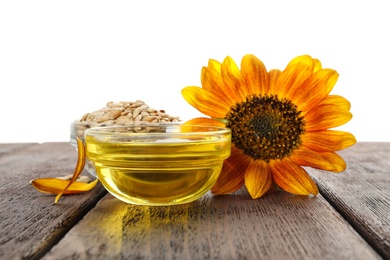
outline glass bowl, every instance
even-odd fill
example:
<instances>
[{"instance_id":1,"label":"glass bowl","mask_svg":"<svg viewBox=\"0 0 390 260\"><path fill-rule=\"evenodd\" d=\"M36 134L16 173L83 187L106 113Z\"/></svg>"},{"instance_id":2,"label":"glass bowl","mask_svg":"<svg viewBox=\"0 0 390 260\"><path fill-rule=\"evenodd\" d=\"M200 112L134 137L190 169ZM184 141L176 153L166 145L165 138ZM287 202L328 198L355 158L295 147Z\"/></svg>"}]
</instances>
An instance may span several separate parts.
<instances>
[{"instance_id":1,"label":"glass bowl","mask_svg":"<svg viewBox=\"0 0 390 260\"><path fill-rule=\"evenodd\" d=\"M84 134L87 129L98 127L114 126L118 126L113 123L113 121L103 122L100 123L91 121L92 122L89 122L76 120L71 123L70 128L70 143L76 150L77 152L77 141L76 137L78 137L84 144L85 146L85 136ZM94 177L97 177L95 166L93 162L87 158L86 163L84 169L90 174ZM172 125L178 125L182 123L178 122L167 122L165 123L161 123L159 124ZM134 123L134 125L147 125L147 123L143 122L139 122L141 123Z\"/></svg>"},{"instance_id":2,"label":"glass bowl","mask_svg":"<svg viewBox=\"0 0 390 260\"><path fill-rule=\"evenodd\" d=\"M85 131L86 154L88 159L94 163L97 176L105 188L114 196L127 203L142 205L158 206L188 203L201 197L213 186L220 174L224 160L231 155L231 133L230 129L211 126L197 126L162 124L155 125L125 126L114 126L90 128Z\"/></svg>"}]
</instances>

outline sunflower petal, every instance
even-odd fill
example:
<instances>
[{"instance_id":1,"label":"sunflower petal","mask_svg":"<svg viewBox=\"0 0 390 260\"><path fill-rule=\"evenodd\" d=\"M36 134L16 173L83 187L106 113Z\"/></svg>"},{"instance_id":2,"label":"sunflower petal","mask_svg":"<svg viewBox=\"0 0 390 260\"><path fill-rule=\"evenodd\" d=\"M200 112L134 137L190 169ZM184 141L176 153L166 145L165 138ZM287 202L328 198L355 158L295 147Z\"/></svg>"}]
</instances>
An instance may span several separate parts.
<instances>
[{"instance_id":1,"label":"sunflower petal","mask_svg":"<svg viewBox=\"0 0 390 260\"><path fill-rule=\"evenodd\" d=\"M225 160L223 166L221 173L217 181L211 189L211 190L214 195L225 194L233 192L241 188L244 184L244 178L246 170L250 162L250 157L243 154L242 150L232 147L231 156Z\"/></svg>"},{"instance_id":2,"label":"sunflower petal","mask_svg":"<svg viewBox=\"0 0 390 260\"><path fill-rule=\"evenodd\" d=\"M227 56L222 63L221 70L222 77L225 83L225 85L230 86L235 89L236 89L237 95L237 102L240 102L245 100L246 96L250 94L250 93L238 67L234 60L231 57Z\"/></svg>"},{"instance_id":3,"label":"sunflower petal","mask_svg":"<svg viewBox=\"0 0 390 260\"><path fill-rule=\"evenodd\" d=\"M235 104L237 99L237 95L236 90L234 86L226 85L223 81L221 74L217 71L209 68L204 67L202 70L201 80L202 82L202 88L209 91L216 96L218 96L224 103L233 105L234 104ZM223 89L223 91L220 90Z\"/></svg>"},{"instance_id":4,"label":"sunflower petal","mask_svg":"<svg viewBox=\"0 0 390 260\"><path fill-rule=\"evenodd\" d=\"M86 154L85 147L81 139L77 137L76 138L77 142L78 158L76 166L72 177L68 184L64 188L60 193L58 193L55 199L55 203L57 203L58 202L60 198L72 184L79 177L83 170L86 162Z\"/></svg>"},{"instance_id":5,"label":"sunflower petal","mask_svg":"<svg viewBox=\"0 0 390 260\"><path fill-rule=\"evenodd\" d=\"M252 55L245 55L242 60L241 65L241 71L244 78L248 87L249 93L254 94L259 94L263 95L267 93L269 88L269 75L264 65L261 60L259 60L256 56Z\"/></svg>"},{"instance_id":6,"label":"sunflower petal","mask_svg":"<svg viewBox=\"0 0 390 260\"><path fill-rule=\"evenodd\" d=\"M80 175L84 168L86 160L85 152L85 148L83 142L77 137L78 153L78 160L73 174L70 180L67 180L59 178L42 178L36 179L31 181L32 186L37 190L43 193L56 194L55 203L57 203L60 198L63 194L75 194L85 192L90 190L96 186L98 179L90 183L76 181Z\"/></svg>"},{"instance_id":7,"label":"sunflower petal","mask_svg":"<svg viewBox=\"0 0 390 260\"><path fill-rule=\"evenodd\" d=\"M216 120L209 118L195 118L191 119L182 124L184 125L201 125L212 126L221 127L225 127L225 124L222 122L218 120Z\"/></svg>"},{"instance_id":8,"label":"sunflower petal","mask_svg":"<svg viewBox=\"0 0 390 260\"><path fill-rule=\"evenodd\" d=\"M323 106L328 105L335 105L339 106L340 110L349 111L351 107L351 105L349 101L345 98L341 96L337 95L329 95L319 104Z\"/></svg>"},{"instance_id":9,"label":"sunflower petal","mask_svg":"<svg viewBox=\"0 0 390 260\"><path fill-rule=\"evenodd\" d=\"M329 161L327 160L317 152L305 147L305 146L301 145L298 149L293 152L291 156L289 156L292 161L302 166L308 166L314 168L323 170L332 171L336 170L335 166Z\"/></svg>"},{"instance_id":10,"label":"sunflower petal","mask_svg":"<svg viewBox=\"0 0 390 260\"><path fill-rule=\"evenodd\" d=\"M334 70L328 69L324 69L318 71L310 76L301 86L297 87L295 91L291 96L291 100L294 100L294 104L298 106L301 111L307 111L320 103L330 92L333 88L336 83L338 78L338 73Z\"/></svg>"},{"instance_id":11,"label":"sunflower petal","mask_svg":"<svg viewBox=\"0 0 390 260\"><path fill-rule=\"evenodd\" d=\"M314 73L322 69L322 65L320 61L317 59L313 59L313 73Z\"/></svg>"},{"instance_id":12,"label":"sunflower petal","mask_svg":"<svg viewBox=\"0 0 390 260\"><path fill-rule=\"evenodd\" d=\"M222 78L221 74L217 71L209 68L207 67L203 67L202 69L201 76L201 80L202 88L208 90L208 91L212 91L214 89L220 89L224 87L225 85Z\"/></svg>"},{"instance_id":13,"label":"sunflower petal","mask_svg":"<svg viewBox=\"0 0 390 260\"><path fill-rule=\"evenodd\" d=\"M351 146L356 143L356 138L350 133L341 131L331 130L323 130L325 131L307 132L301 136L302 143L307 147L312 150L323 151L336 151L344 149Z\"/></svg>"},{"instance_id":14,"label":"sunflower petal","mask_svg":"<svg viewBox=\"0 0 390 260\"><path fill-rule=\"evenodd\" d=\"M343 125L351 119L352 115L349 111L351 106L349 101L342 96L334 95L330 95L325 98L320 104L312 109L303 115L305 116L306 124L305 131L319 131Z\"/></svg>"},{"instance_id":15,"label":"sunflower petal","mask_svg":"<svg viewBox=\"0 0 390 260\"><path fill-rule=\"evenodd\" d=\"M224 80L227 85L235 85L238 79L239 80L241 78L241 74L239 69L237 65L233 59L231 57L227 56L223 61L221 67L221 73Z\"/></svg>"},{"instance_id":16,"label":"sunflower petal","mask_svg":"<svg viewBox=\"0 0 390 260\"><path fill-rule=\"evenodd\" d=\"M326 96L324 100L319 104L308 111L301 112L304 117L308 112L310 116L310 113L316 114L317 113L316 110L319 109L327 109L327 106L337 106L337 110L344 111L350 111L351 105L349 101L345 98L341 96L337 95L328 95L330 96ZM313 109L313 113L312 111Z\"/></svg>"},{"instance_id":17,"label":"sunflower petal","mask_svg":"<svg viewBox=\"0 0 390 260\"><path fill-rule=\"evenodd\" d=\"M318 151L319 154L327 160L331 162L335 168L336 169L331 171L333 172L337 172L335 173L341 172L345 170L347 166L346 163L342 157L335 152L328 152Z\"/></svg>"},{"instance_id":18,"label":"sunflower petal","mask_svg":"<svg viewBox=\"0 0 390 260\"><path fill-rule=\"evenodd\" d=\"M65 194L76 194L88 191L95 187L98 181L98 179L96 179L92 182L88 183L75 181L66 189L65 188L69 185L70 181L71 180L63 180L55 178L39 178L41 179L36 179L32 181L31 182L32 186L37 190L43 193L54 194L56 195L60 193L65 189L66 190L62 193Z\"/></svg>"},{"instance_id":19,"label":"sunflower petal","mask_svg":"<svg viewBox=\"0 0 390 260\"><path fill-rule=\"evenodd\" d=\"M334 104L328 105L320 105L310 111L304 115L306 122L305 131L319 131L340 126L350 121L352 117L352 113L343 109L339 106Z\"/></svg>"},{"instance_id":20,"label":"sunflower petal","mask_svg":"<svg viewBox=\"0 0 390 260\"><path fill-rule=\"evenodd\" d=\"M191 105L197 109L202 113L211 117L219 118L223 118L228 111L230 107L230 105L224 102L216 95L206 90L199 87L193 87L185 87L182 91L182 95L187 102Z\"/></svg>"},{"instance_id":21,"label":"sunflower petal","mask_svg":"<svg viewBox=\"0 0 390 260\"><path fill-rule=\"evenodd\" d=\"M288 158L284 158L281 160L271 160L269 164L272 171L274 181L279 187L288 192L299 195L311 195L309 194L318 195L318 189L315 183L302 167L292 161Z\"/></svg>"},{"instance_id":22,"label":"sunflower petal","mask_svg":"<svg viewBox=\"0 0 390 260\"><path fill-rule=\"evenodd\" d=\"M253 199L259 198L265 194L269 190L272 185L272 174L268 164L261 160L255 160L250 162L249 166L247 168L245 175L245 185L249 193Z\"/></svg>"},{"instance_id":23,"label":"sunflower petal","mask_svg":"<svg viewBox=\"0 0 390 260\"><path fill-rule=\"evenodd\" d=\"M278 69L274 69L269 71L269 84L268 95L276 95L277 93L276 88L276 84L279 77L281 73L282 72Z\"/></svg>"},{"instance_id":24,"label":"sunflower petal","mask_svg":"<svg viewBox=\"0 0 390 260\"><path fill-rule=\"evenodd\" d=\"M220 62L213 59L209 59L208 68L212 70L217 71L219 73L221 73L221 64Z\"/></svg>"},{"instance_id":25,"label":"sunflower petal","mask_svg":"<svg viewBox=\"0 0 390 260\"><path fill-rule=\"evenodd\" d=\"M280 75L276 84L275 89L276 92L280 98L289 97L289 95L293 94L298 87L307 79L312 75L313 71L313 59L308 55L302 55L304 56L299 56L290 61L290 62L285 69Z\"/></svg>"}]
</instances>

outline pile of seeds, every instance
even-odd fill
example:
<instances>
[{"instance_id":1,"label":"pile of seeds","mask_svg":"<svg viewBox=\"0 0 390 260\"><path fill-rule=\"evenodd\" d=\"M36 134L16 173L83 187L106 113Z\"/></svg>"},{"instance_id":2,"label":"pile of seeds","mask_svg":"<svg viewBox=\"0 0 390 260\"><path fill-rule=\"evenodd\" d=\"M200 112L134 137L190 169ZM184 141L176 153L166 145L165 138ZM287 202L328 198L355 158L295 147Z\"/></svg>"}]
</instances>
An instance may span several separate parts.
<instances>
[{"instance_id":1,"label":"pile of seeds","mask_svg":"<svg viewBox=\"0 0 390 260\"><path fill-rule=\"evenodd\" d=\"M80 120L76 120L76 129L72 129L72 131L76 130L76 135L82 139L83 139L84 131L89 128L99 126L112 126L110 125L127 126L163 123L175 123L181 121L178 116L172 116L166 113L165 110L158 110L150 107L140 100L135 101L109 102L102 108L93 112L84 114Z\"/></svg>"},{"instance_id":2,"label":"pile of seeds","mask_svg":"<svg viewBox=\"0 0 390 260\"><path fill-rule=\"evenodd\" d=\"M138 100L134 102L129 101L117 102L108 102L106 107L90 113L85 114L80 120L80 122L91 122L91 124L106 125L104 126L115 125L133 125L149 123L161 123L178 122L180 121L178 116L171 116L166 113L165 110L159 110L151 108L142 101Z\"/></svg>"}]
</instances>

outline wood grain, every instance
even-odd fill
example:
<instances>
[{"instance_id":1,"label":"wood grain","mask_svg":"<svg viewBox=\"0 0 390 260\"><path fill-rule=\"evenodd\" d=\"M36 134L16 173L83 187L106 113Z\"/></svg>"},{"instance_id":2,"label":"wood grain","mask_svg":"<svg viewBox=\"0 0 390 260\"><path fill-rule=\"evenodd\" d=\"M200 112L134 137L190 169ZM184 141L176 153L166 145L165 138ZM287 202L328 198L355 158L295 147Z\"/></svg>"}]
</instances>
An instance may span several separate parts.
<instances>
[{"instance_id":1,"label":"wood grain","mask_svg":"<svg viewBox=\"0 0 390 260\"><path fill-rule=\"evenodd\" d=\"M3 154L0 158L0 210L0 259L37 259L49 250L55 243L61 239L70 228L86 214L106 192L100 184L93 190L85 194L74 196L65 196L60 199L59 204L54 205L54 196L40 193L33 188L28 182L32 179L42 177L54 177L72 174L77 160L77 154L74 148L68 143L45 143L32 145L28 144L0 145L0 150Z\"/></svg>"},{"instance_id":2,"label":"wood grain","mask_svg":"<svg viewBox=\"0 0 390 260\"><path fill-rule=\"evenodd\" d=\"M25 149L29 146L36 145L38 145L38 143L0 143L0 158L9 154L11 154L19 150L21 150Z\"/></svg>"},{"instance_id":3,"label":"wood grain","mask_svg":"<svg viewBox=\"0 0 390 260\"><path fill-rule=\"evenodd\" d=\"M348 166L347 171L337 174L310 169L309 172L317 182L320 190L322 194L351 224L380 254L385 259L390 259L390 143L367 143L361 142L339 153L344 158Z\"/></svg>"},{"instance_id":4,"label":"wood grain","mask_svg":"<svg viewBox=\"0 0 390 260\"><path fill-rule=\"evenodd\" d=\"M0 259L211 259L389 259L389 201L390 143L360 143L340 153L347 160L348 168L345 172L338 174L309 169L310 174L316 179L322 194L316 197L302 197L280 192L273 192L258 200L252 200L244 188L232 195L213 196L209 193L194 203L169 207L149 207L126 204L112 197L100 185L90 192L75 196L64 196L58 205L53 205L54 196L42 194L33 189L28 181L34 178L62 176L72 174L78 155L69 143L45 143L41 144L0 144Z\"/></svg>"},{"instance_id":5,"label":"wood grain","mask_svg":"<svg viewBox=\"0 0 390 260\"><path fill-rule=\"evenodd\" d=\"M321 196L313 197L294 196L283 192L274 192L258 200L252 200L245 190L240 190L233 195L213 196L208 193L199 200L189 204L167 207L158 207L136 206L121 202L110 195L106 196L42 259L49 259L287 259L381 259L355 231Z\"/></svg>"}]
</instances>

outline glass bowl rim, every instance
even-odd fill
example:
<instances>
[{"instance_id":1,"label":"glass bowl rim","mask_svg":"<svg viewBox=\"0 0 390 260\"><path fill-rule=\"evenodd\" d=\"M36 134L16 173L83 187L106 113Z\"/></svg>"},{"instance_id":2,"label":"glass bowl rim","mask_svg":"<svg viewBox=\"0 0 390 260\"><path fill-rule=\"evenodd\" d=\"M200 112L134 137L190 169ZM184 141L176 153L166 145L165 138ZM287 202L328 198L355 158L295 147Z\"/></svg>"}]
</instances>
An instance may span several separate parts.
<instances>
[{"instance_id":1,"label":"glass bowl rim","mask_svg":"<svg viewBox=\"0 0 390 260\"><path fill-rule=\"evenodd\" d=\"M151 137L156 138L161 137L165 138L168 137L172 137L199 136L203 137L218 136L226 134L231 134L231 130L228 128L220 126L205 125L201 125L197 124L191 125L180 124L176 123L141 124L137 125L130 125L124 126L120 125L116 125L97 127L93 127L85 130L84 134L85 138L87 135L96 137L100 136L102 137L123 138L137 137L139 139L143 137ZM165 126L170 127L174 126L176 130L179 127L206 129L211 129L208 131L178 132L122 132L124 133L116 132L112 132L116 129L123 128L150 127L163 127Z\"/></svg>"},{"instance_id":2,"label":"glass bowl rim","mask_svg":"<svg viewBox=\"0 0 390 260\"><path fill-rule=\"evenodd\" d=\"M107 122L86 121L83 121L75 120L70 123L72 127L73 126L89 126L96 127L94 126L101 127L125 127L130 126L128 127L137 126L148 126L167 125L181 125L184 123L182 122L170 122L152 123L144 122L131 124L127 125L121 125L113 124L107 125Z\"/></svg>"}]
</instances>

